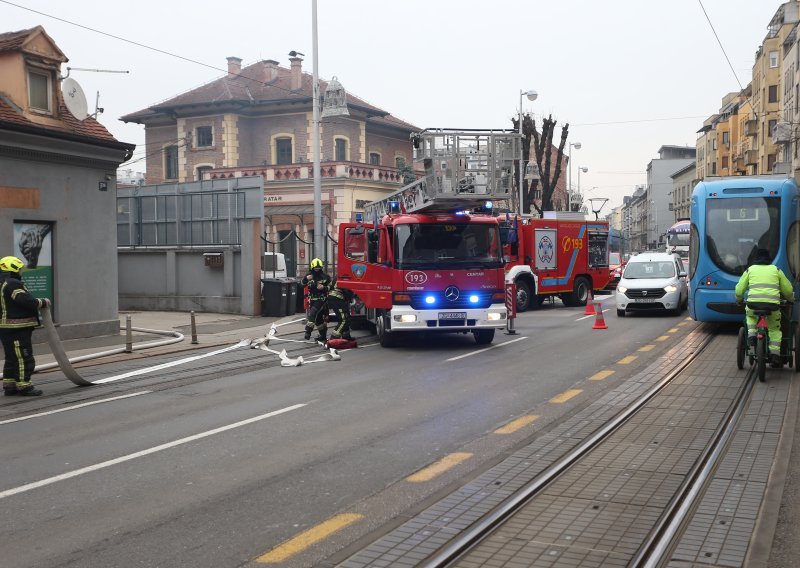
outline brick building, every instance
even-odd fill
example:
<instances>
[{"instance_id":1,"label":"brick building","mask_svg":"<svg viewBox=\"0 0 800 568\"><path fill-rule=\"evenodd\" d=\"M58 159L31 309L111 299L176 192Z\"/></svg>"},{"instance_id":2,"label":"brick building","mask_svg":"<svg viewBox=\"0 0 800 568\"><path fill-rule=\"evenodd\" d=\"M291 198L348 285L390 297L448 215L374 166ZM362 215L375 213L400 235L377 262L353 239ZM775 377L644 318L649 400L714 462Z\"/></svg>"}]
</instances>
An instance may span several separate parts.
<instances>
[{"instance_id":1,"label":"brick building","mask_svg":"<svg viewBox=\"0 0 800 568\"><path fill-rule=\"evenodd\" d=\"M265 236L270 242L282 241L278 248L300 264L305 262L304 246L297 247L297 239L285 240L293 234L305 241L313 240L312 115L313 76L302 71L302 57L290 57L290 68L280 67L277 61L263 60L243 68L238 57L228 57L228 71L225 76L148 108L122 117L123 121L144 124L147 151L146 184L178 182L259 175L264 177ZM349 115L324 119L321 123L321 150L323 215L326 221L325 233L334 235L339 222L350 220L363 205L401 187L402 179L397 169L401 160L410 164L413 158L409 134L419 129L348 93L347 100ZM325 92L328 83L320 80L320 94Z\"/></svg>"}]
</instances>

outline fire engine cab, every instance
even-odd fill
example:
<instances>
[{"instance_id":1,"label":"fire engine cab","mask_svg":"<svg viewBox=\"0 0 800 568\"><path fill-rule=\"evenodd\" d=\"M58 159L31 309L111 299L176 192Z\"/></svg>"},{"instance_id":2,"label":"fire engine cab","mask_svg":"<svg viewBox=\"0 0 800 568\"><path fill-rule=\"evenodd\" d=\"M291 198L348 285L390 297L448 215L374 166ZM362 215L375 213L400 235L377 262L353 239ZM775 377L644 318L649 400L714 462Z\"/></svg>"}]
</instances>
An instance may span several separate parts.
<instances>
[{"instance_id":1,"label":"fire engine cab","mask_svg":"<svg viewBox=\"0 0 800 568\"><path fill-rule=\"evenodd\" d=\"M583 214L564 212L544 212L544 219L520 219L504 221L502 229L505 234L506 282L516 284L517 312L539 307L547 297L559 297L565 306L580 306L586 304L590 290L602 292L609 282L608 259L608 222L586 220Z\"/></svg>"},{"instance_id":2,"label":"fire engine cab","mask_svg":"<svg viewBox=\"0 0 800 568\"><path fill-rule=\"evenodd\" d=\"M472 333L477 344L488 344L493 340L496 330L505 328L507 319L505 303L503 258L499 220L493 213L493 202L510 197L514 157L518 154L519 135L510 131L461 131L429 128L414 137L415 157L424 166L425 176L390 195L366 205L363 218L357 215L355 223L344 223L339 226L338 267L338 286L352 290L365 318L374 326L382 347L391 347L399 334L430 332Z\"/></svg>"}]
</instances>

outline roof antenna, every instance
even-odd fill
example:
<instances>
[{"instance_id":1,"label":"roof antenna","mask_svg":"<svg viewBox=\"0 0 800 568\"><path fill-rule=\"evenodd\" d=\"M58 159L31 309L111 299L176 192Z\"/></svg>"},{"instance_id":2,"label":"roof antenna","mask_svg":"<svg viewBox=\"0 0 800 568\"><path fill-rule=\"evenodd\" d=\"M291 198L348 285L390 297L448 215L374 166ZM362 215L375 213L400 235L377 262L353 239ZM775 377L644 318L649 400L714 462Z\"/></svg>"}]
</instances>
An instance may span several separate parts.
<instances>
[{"instance_id":1,"label":"roof antenna","mask_svg":"<svg viewBox=\"0 0 800 568\"><path fill-rule=\"evenodd\" d=\"M73 69L77 71L86 71L104 73L130 73L126 70L114 70L96 69L67 67L67 74L58 78L62 81L62 91L65 103L69 111L80 120L90 117L95 118L105 110L99 106L99 91L97 91L95 112L92 114L88 114L85 97L82 90L77 82L69 78L70 73Z\"/></svg>"}]
</instances>

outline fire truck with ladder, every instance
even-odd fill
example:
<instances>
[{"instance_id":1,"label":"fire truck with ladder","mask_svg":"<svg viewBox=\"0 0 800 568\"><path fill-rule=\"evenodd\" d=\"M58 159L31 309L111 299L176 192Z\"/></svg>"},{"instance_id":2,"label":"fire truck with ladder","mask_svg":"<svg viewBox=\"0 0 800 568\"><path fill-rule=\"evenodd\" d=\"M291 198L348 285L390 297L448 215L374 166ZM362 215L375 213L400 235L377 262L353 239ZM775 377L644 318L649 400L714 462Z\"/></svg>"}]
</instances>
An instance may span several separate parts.
<instances>
[{"instance_id":1,"label":"fire truck with ladder","mask_svg":"<svg viewBox=\"0 0 800 568\"><path fill-rule=\"evenodd\" d=\"M503 222L506 282L514 283L516 288L516 311L521 312L538 307L549 297L557 297L567 306L585 306L591 289L602 294L609 281L608 258L608 244L609 226L607 221L587 220L582 213L558 212L544 212L544 218L507 220Z\"/></svg>"},{"instance_id":2,"label":"fire truck with ladder","mask_svg":"<svg viewBox=\"0 0 800 568\"><path fill-rule=\"evenodd\" d=\"M392 346L400 334L428 332L472 333L478 345L493 342L496 329L505 329L507 318L504 287L504 265L499 220L493 213L493 204L511 197L514 158L518 154L519 134L504 130L468 130L428 129L412 137L416 160L422 163L425 175L394 193L366 205L363 218L357 214L355 223L343 223L339 226L338 265L338 286L354 291L361 315L373 325L382 347Z\"/></svg>"}]
</instances>

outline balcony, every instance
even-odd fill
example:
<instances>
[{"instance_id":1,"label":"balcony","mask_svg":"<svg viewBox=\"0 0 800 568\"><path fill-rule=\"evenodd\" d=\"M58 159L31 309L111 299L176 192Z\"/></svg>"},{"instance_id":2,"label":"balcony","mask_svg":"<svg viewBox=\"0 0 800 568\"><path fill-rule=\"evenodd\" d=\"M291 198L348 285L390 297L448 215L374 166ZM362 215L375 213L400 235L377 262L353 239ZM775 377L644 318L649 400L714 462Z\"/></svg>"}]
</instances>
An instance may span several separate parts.
<instances>
[{"instance_id":1,"label":"balcony","mask_svg":"<svg viewBox=\"0 0 800 568\"><path fill-rule=\"evenodd\" d=\"M758 132L758 121L754 119L750 119L745 121L744 126L744 131L746 136L757 136Z\"/></svg>"},{"instance_id":2,"label":"balcony","mask_svg":"<svg viewBox=\"0 0 800 568\"><path fill-rule=\"evenodd\" d=\"M204 179L224 179L254 176L263 176L265 183L285 181L313 180L313 163L295 163L293 164L261 166L218 168L204 172ZM320 166L321 178L347 178L361 180L368 180L393 184L402 185L403 179L398 169L394 167L373 165L356 162L322 162Z\"/></svg>"},{"instance_id":3,"label":"balcony","mask_svg":"<svg viewBox=\"0 0 800 568\"><path fill-rule=\"evenodd\" d=\"M759 161L758 150L746 150L744 153L745 164L749 166L750 165L757 165Z\"/></svg>"}]
</instances>

